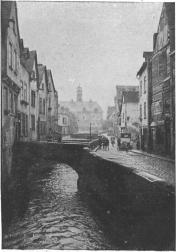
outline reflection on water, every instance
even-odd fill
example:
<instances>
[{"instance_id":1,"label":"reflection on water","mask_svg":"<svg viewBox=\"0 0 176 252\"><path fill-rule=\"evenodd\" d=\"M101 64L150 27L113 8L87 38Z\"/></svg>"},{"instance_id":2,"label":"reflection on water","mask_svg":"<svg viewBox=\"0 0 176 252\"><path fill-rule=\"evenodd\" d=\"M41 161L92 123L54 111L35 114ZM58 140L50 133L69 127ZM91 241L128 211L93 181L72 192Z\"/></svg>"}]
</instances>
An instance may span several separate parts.
<instances>
[{"instance_id":1,"label":"reflection on water","mask_svg":"<svg viewBox=\"0 0 176 252\"><path fill-rule=\"evenodd\" d=\"M98 249L118 249L117 245L113 244L112 239L112 235L107 227L107 223L103 223L99 218L99 214L92 211L91 204L91 200L79 194L77 190L77 174L72 168L64 164L57 164L50 167L49 171L44 174L40 174L33 179L30 184L30 197L26 212L22 218L14 218L10 226L3 234L3 249L75 249L89 249L93 250Z\"/></svg>"}]
</instances>

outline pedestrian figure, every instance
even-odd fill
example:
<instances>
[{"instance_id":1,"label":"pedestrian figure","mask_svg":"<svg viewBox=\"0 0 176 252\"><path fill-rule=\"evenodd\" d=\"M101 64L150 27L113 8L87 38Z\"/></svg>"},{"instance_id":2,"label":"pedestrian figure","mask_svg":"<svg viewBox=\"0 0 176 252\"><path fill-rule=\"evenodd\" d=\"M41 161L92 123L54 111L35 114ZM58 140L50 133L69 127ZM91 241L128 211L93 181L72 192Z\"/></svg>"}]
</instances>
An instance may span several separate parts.
<instances>
[{"instance_id":1,"label":"pedestrian figure","mask_svg":"<svg viewBox=\"0 0 176 252\"><path fill-rule=\"evenodd\" d=\"M109 140L110 139L106 138L106 150L110 151L109 150Z\"/></svg>"},{"instance_id":2,"label":"pedestrian figure","mask_svg":"<svg viewBox=\"0 0 176 252\"><path fill-rule=\"evenodd\" d=\"M106 138L104 136L102 140L103 144L103 149L105 152L106 148Z\"/></svg>"},{"instance_id":3,"label":"pedestrian figure","mask_svg":"<svg viewBox=\"0 0 176 252\"><path fill-rule=\"evenodd\" d=\"M105 137L104 136L102 140L103 148L104 151L109 150L109 139Z\"/></svg>"},{"instance_id":4,"label":"pedestrian figure","mask_svg":"<svg viewBox=\"0 0 176 252\"><path fill-rule=\"evenodd\" d=\"M125 147L126 153L127 153L130 147L130 143L125 142L127 143L125 143Z\"/></svg>"},{"instance_id":5,"label":"pedestrian figure","mask_svg":"<svg viewBox=\"0 0 176 252\"><path fill-rule=\"evenodd\" d=\"M119 137L117 141L118 149L119 150L120 150L121 142L120 138Z\"/></svg>"},{"instance_id":6,"label":"pedestrian figure","mask_svg":"<svg viewBox=\"0 0 176 252\"><path fill-rule=\"evenodd\" d=\"M101 137L100 135L98 141L99 149L101 149L102 141Z\"/></svg>"},{"instance_id":7,"label":"pedestrian figure","mask_svg":"<svg viewBox=\"0 0 176 252\"><path fill-rule=\"evenodd\" d=\"M115 141L112 137L111 142L111 143L114 148Z\"/></svg>"}]
</instances>

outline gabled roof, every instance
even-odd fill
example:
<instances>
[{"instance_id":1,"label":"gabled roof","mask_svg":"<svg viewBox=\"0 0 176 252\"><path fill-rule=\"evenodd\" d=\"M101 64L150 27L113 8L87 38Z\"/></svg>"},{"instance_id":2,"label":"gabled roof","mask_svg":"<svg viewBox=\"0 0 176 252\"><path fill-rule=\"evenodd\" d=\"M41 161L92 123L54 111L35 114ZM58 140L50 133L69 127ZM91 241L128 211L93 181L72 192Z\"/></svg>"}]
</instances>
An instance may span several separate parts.
<instances>
[{"instance_id":1,"label":"gabled roof","mask_svg":"<svg viewBox=\"0 0 176 252\"><path fill-rule=\"evenodd\" d=\"M85 112L85 113L88 112L95 112L95 111L99 112L103 112L103 111L97 102L91 101L91 100L89 101L76 101L78 102L70 101L72 102L66 101L58 101L59 105L69 109L70 111L74 113Z\"/></svg>"},{"instance_id":2,"label":"gabled roof","mask_svg":"<svg viewBox=\"0 0 176 252\"><path fill-rule=\"evenodd\" d=\"M33 66L35 59L36 55L36 51L34 49L33 51L29 51L29 58L26 62L26 66L29 71L31 72L33 70Z\"/></svg>"},{"instance_id":3,"label":"gabled roof","mask_svg":"<svg viewBox=\"0 0 176 252\"><path fill-rule=\"evenodd\" d=\"M143 73L147 66L147 62L143 62L143 63L139 71L138 71L136 76L139 76Z\"/></svg>"},{"instance_id":4,"label":"gabled roof","mask_svg":"<svg viewBox=\"0 0 176 252\"><path fill-rule=\"evenodd\" d=\"M51 70L49 69L47 70L47 74L48 80L50 75L51 77L52 83L54 90L54 92L56 92L53 79Z\"/></svg>"},{"instance_id":5,"label":"gabled roof","mask_svg":"<svg viewBox=\"0 0 176 252\"><path fill-rule=\"evenodd\" d=\"M174 27L175 27L175 2L164 2L163 5L161 13L159 22L158 27L158 31L156 32L159 32L159 25L161 21L164 11L166 12L167 19L169 27L169 28Z\"/></svg>"},{"instance_id":6,"label":"gabled roof","mask_svg":"<svg viewBox=\"0 0 176 252\"><path fill-rule=\"evenodd\" d=\"M115 106L108 106L107 115L107 119L112 115L115 110Z\"/></svg>"},{"instance_id":7,"label":"gabled roof","mask_svg":"<svg viewBox=\"0 0 176 252\"><path fill-rule=\"evenodd\" d=\"M125 91L124 91L122 95L124 98L123 102L126 103L138 103L139 101L139 92Z\"/></svg>"},{"instance_id":8,"label":"gabled roof","mask_svg":"<svg viewBox=\"0 0 176 252\"><path fill-rule=\"evenodd\" d=\"M44 66L40 64L38 64L37 68L38 66L39 80L39 85L40 85L43 78L43 74L45 73L47 75L46 66ZM46 83L47 85L47 80ZM45 77L47 78L47 76Z\"/></svg>"},{"instance_id":9,"label":"gabled roof","mask_svg":"<svg viewBox=\"0 0 176 252\"><path fill-rule=\"evenodd\" d=\"M29 51L28 55L29 57L29 59L25 60L23 60L23 64L25 64L25 67L29 73L31 73L33 69L34 63L35 61L36 63L36 72L37 86L39 89L38 74L37 59L37 54L36 50L31 50L33 51Z\"/></svg>"},{"instance_id":10,"label":"gabled roof","mask_svg":"<svg viewBox=\"0 0 176 252\"><path fill-rule=\"evenodd\" d=\"M12 1L2 1L1 4L1 14L2 28L5 23L5 20L8 20L10 17L12 5Z\"/></svg>"},{"instance_id":11,"label":"gabled roof","mask_svg":"<svg viewBox=\"0 0 176 252\"><path fill-rule=\"evenodd\" d=\"M1 28L2 38L4 34L5 36L5 33L7 29L9 26L9 21L10 19L13 6L14 4L14 7L16 15L16 19L17 33L19 41L19 46L20 44L20 35L19 30L18 19L17 6L16 1L1 1Z\"/></svg>"}]
</instances>

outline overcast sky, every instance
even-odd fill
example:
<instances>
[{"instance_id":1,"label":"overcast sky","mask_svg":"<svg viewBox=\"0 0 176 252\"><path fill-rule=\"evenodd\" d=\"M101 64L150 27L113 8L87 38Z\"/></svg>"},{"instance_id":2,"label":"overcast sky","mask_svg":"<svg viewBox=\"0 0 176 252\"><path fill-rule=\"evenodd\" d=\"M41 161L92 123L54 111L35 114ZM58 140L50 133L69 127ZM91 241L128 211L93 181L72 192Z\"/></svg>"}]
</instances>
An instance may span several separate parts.
<instances>
[{"instance_id":1,"label":"overcast sky","mask_svg":"<svg viewBox=\"0 0 176 252\"><path fill-rule=\"evenodd\" d=\"M94 2L28 2L17 2L20 35L24 40L24 46L32 50L36 50L38 55L38 62L47 66L52 72L56 90L58 91L59 100L65 101L76 100L76 88L79 84L83 89L83 100L87 101L91 99L98 102L104 111L104 116L106 115L107 107L114 105L114 97L116 93L116 85L138 85L136 74L143 62L143 51L152 51L153 41L153 33L157 32L158 25L162 7L162 3L148 3L130 2L127 3Z\"/></svg>"}]
</instances>

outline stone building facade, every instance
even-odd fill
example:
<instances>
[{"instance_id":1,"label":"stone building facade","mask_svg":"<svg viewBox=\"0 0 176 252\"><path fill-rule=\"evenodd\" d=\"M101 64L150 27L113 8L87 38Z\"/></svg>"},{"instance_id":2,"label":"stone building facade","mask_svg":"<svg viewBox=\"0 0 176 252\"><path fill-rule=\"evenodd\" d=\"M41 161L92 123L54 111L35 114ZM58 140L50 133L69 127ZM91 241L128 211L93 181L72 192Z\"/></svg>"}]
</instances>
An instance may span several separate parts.
<instances>
[{"instance_id":1,"label":"stone building facade","mask_svg":"<svg viewBox=\"0 0 176 252\"><path fill-rule=\"evenodd\" d=\"M127 133L125 132L131 133L131 135L132 139L136 139L138 137L139 133L139 94L138 92L130 91L123 91L122 96L122 101L120 114L121 116L121 122L120 126L121 130L121 133Z\"/></svg>"},{"instance_id":2,"label":"stone building facade","mask_svg":"<svg viewBox=\"0 0 176 252\"><path fill-rule=\"evenodd\" d=\"M51 70L48 70L48 76L46 69L43 65L38 66L37 53L35 50L30 51L29 49L24 47L23 39L20 38L18 23L17 6L16 1L3 1L1 11L2 16L1 49L1 82L2 106L1 123L2 163L2 182L5 183L11 175L11 169L13 146L15 149L15 143L19 141L34 141L46 139L50 126L56 133L59 129L58 124L58 94L55 89L52 77ZM52 108L51 119L47 114L48 109L47 105ZM50 124L47 129L46 123L48 120ZM53 136L57 137L57 133ZM51 88L49 87L51 83Z\"/></svg>"},{"instance_id":3,"label":"stone building facade","mask_svg":"<svg viewBox=\"0 0 176 252\"><path fill-rule=\"evenodd\" d=\"M144 52L142 57L146 58L141 67L137 73L137 77L139 80L139 121L140 119L139 128L139 135L140 149L150 151L151 145L151 135L150 131L151 117L151 90L152 86L151 69L152 65L151 62L151 58L153 54L153 52Z\"/></svg>"},{"instance_id":4,"label":"stone building facade","mask_svg":"<svg viewBox=\"0 0 176 252\"><path fill-rule=\"evenodd\" d=\"M114 99L115 107L115 125L116 125L115 129L115 133L116 137L120 137L121 129L121 113L122 99L122 95L124 91L137 91L139 90L139 86L132 86L128 85L130 86L123 85L125 86L121 85L117 85L116 88L116 95Z\"/></svg>"},{"instance_id":5,"label":"stone building facade","mask_svg":"<svg viewBox=\"0 0 176 252\"><path fill-rule=\"evenodd\" d=\"M157 33L154 34L153 39L153 46L152 69L152 120L151 124L152 146L153 150L159 153L173 154L174 145L173 141L175 135L175 131L173 123L175 121L174 106L174 99L173 92L175 84L173 81L174 77L173 72L174 61L171 55L171 49L172 39L175 39L171 36L173 28L175 30L175 3L165 2L163 6L159 22L158 29Z\"/></svg>"},{"instance_id":6,"label":"stone building facade","mask_svg":"<svg viewBox=\"0 0 176 252\"><path fill-rule=\"evenodd\" d=\"M78 126L78 131L81 132L89 132L90 130L90 123L91 125L92 132L97 132L102 129L103 116L103 112L101 108L98 103L91 100L89 101L83 101L82 98L82 89L83 88L79 87L77 89L77 101L73 101L73 100L69 102L67 101L59 101L60 106L62 106L69 109L76 117L77 122Z\"/></svg>"},{"instance_id":7,"label":"stone building facade","mask_svg":"<svg viewBox=\"0 0 176 252\"><path fill-rule=\"evenodd\" d=\"M5 177L9 175L11 171L12 153L12 149L14 142L17 138L18 126L18 110L17 112L18 104L18 98L20 91L20 40L18 22L17 9L16 2L6 1L1 2L1 10L2 16L1 20L2 24L1 37L1 73L2 107L1 121L2 125L1 129L2 165L2 182L4 181Z\"/></svg>"},{"instance_id":8,"label":"stone building facade","mask_svg":"<svg viewBox=\"0 0 176 252\"><path fill-rule=\"evenodd\" d=\"M38 64L39 82L39 95L38 99L39 115L39 139L42 140L46 140L47 134L47 125L48 111L47 107L48 89L47 75L47 71L46 66L41 65L43 64Z\"/></svg>"}]
</instances>

